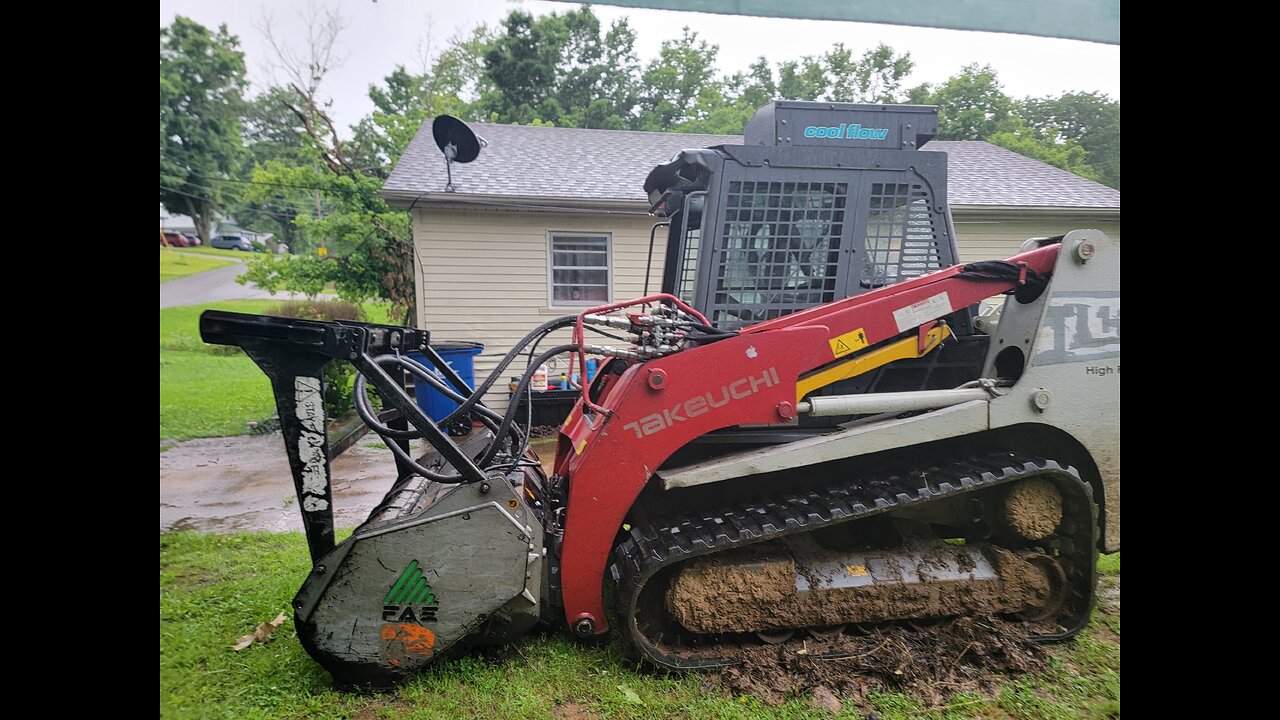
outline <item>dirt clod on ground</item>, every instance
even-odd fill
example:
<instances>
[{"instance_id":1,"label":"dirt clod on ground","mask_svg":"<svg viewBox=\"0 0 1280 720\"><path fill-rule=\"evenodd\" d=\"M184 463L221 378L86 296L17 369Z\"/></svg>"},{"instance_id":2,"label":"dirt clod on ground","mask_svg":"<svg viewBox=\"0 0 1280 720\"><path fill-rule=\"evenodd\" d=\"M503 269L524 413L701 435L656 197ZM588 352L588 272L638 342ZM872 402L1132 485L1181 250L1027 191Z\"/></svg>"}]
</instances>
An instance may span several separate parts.
<instances>
[{"instance_id":1,"label":"dirt clod on ground","mask_svg":"<svg viewBox=\"0 0 1280 720\"><path fill-rule=\"evenodd\" d=\"M826 696L848 699L867 709L866 693L881 690L907 690L929 704L942 704L949 696L962 692L989 693L1010 675L1039 671L1046 667L1046 652L1027 638L1025 627L992 618L961 617L918 628L892 626L859 636L845 635L829 643L797 638L780 645L745 647L726 653L741 664L721 670L715 680L734 693L752 693L772 704L780 704L789 696L810 697L813 704L826 703ZM821 657L833 653L847 654L839 659Z\"/></svg>"}]
</instances>

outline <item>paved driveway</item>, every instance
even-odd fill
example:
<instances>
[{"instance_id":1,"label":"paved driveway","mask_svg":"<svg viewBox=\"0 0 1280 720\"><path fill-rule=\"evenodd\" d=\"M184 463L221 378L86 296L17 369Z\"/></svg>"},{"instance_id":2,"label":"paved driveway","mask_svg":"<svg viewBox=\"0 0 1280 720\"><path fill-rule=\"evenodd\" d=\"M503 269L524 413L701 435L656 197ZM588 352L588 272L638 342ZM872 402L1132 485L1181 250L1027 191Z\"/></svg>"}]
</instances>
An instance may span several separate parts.
<instances>
[{"instance_id":1,"label":"paved driveway","mask_svg":"<svg viewBox=\"0 0 1280 720\"><path fill-rule=\"evenodd\" d=\"M223 259L234 260L232 265L191 275L160 284L160 309L179 306L200 304L225 300L248 299L273 299L282 300L305 299L304 294L280 291L274 295L254 285L241 285L235 281L237 277L247 271L247 266L239 260L217 256ZM319 295L320 299L330 299L333 295ZM211 257L206 254L198 257Z\"/></svg>"}]
</instances>

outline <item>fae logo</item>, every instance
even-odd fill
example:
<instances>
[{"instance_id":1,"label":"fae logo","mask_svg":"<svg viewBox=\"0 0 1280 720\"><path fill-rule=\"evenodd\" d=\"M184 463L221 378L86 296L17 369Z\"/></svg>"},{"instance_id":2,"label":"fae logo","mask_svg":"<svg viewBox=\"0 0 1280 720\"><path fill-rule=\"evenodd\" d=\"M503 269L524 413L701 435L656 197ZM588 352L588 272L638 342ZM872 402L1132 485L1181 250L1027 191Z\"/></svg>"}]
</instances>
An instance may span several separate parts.
<instances>
[{"instance_id":1,"label":"fae logo","mask_svg":"<svg viewBox=\"0 0 1280 720\"><path fill-rule=\"evenodd\" d=\"M889 132L887 128L881 129L864 127L859 124L847 124L843 123L838 126L829 127L811 126L805 127L803 133L805 138L823 138L835 140L844 139L871 140L885 140Z\"/></svg>"},{"instance_id":2,"label":"fae logo","mask_svg":"<svg viewBox=\"0 0 1280 720\"><path fill-rule=\"evenodd\" d=\"M436 596L423 574L418 562L414 560L406 567L385 597L382 613L382 621L404 623L435 623L438 609Z\"/></svg>"}]
</instances>

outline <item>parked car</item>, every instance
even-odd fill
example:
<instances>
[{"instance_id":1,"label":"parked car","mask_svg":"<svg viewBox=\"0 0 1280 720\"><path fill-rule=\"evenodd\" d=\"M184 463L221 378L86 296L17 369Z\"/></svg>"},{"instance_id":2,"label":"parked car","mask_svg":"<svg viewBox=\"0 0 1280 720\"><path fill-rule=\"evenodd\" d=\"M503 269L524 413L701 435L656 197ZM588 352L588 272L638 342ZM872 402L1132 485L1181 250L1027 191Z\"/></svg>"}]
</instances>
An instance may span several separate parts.
<instances>
[{"instance_id":1,"label":"parked car","mask_svg":"<svg viewBox=\"0 0 1280 720\"><path fill-rule=\"evenodd\" d=\"M181 234L187 239L191 246L198 246L202 244L200 239L197 234L187 233Z\"/></svg>"},{"instance_id":2,"label":"parked car","mask_svg":"<svg viewBox=\"0 0 1280 720\"><path fill-rule=\"evenodd\" d=\"M253 244L247 237L236 235L220 235L214 237L211 241L211 247L219 249L226 249L252 252L256 249Z\"/></svg>"},{"instance_id":3,"label":"parked car","mask_svg":"<svg viewBox=\"0 0 1280 720\"><path fill-rule=\"evenodd\" d=\"M189 247L193 244L187 236L181 233L173 232L164 232L163 235L165 243L173 247Z\"/></svg>"}]
</instances>

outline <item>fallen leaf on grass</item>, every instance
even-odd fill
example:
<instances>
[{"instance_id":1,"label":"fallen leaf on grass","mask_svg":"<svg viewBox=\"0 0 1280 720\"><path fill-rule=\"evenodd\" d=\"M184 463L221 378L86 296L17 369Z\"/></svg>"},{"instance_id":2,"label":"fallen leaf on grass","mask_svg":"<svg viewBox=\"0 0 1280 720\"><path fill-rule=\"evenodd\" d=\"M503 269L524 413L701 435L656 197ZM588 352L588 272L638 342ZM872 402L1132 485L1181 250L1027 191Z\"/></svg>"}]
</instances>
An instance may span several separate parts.
<instances>
[{"instance_id":1,"label":"fallen leaf on grass","mask_svg":"<svg viewBox=\"0 0 1280 720\"><path fill-rule=\"evenodd\" d=\"M280 613L275 619L269 622L260 623L252 633L243 636L239 638L232 648L236 651L241 651L247 648L255 642L263 643L273 634L276 629L286 621L286 614Z\"/></svg>"},{"instance_id":2,"label":"fallen leaf on grass","mask_svg":"<svg viewBox=\"0 0 1280 720\"><path fill-rule=\"evenodd\" d=\"M625 701L632 704L643 704L643 702L637 693L633 690L625 685L618 685L617 687L621 692Z\"/></svg>"}]
</instances>

